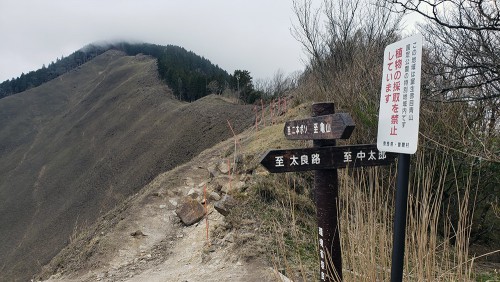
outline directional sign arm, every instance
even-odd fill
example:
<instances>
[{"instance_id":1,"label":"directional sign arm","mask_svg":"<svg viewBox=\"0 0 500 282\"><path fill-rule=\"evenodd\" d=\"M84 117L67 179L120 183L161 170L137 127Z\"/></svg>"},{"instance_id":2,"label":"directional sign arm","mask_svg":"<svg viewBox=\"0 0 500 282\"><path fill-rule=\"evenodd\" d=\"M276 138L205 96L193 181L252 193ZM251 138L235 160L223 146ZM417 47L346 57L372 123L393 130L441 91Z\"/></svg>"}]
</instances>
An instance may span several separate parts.
<instances>
[{"instance_id":1,"label":"directional sign arm","mask_svg":"<svg viewBox=\"0 0 500 282\"><path fill-rule=\"evenodd\" d=\"M369 144L367 145L340 146L308 148L298 149L272 150L267 151L260 162L269 172L276 173L303 171L327 169L338 168L371 166L388 165L392 163L397 156L397 154L378 151L376 144Z\"/></svg>"},{"instance_id":2,"label":"directional sign arm","mask_svg":"<svg viewBox=\"0 0 500 282\"><path fill-rule=\"evenodd\" d=\"M325 159L325 161L321 162L321 158L319 150L319 148L309 148L305 149L273 150L268 150L262 158L260 162L267 170L273 173L275 172L279 173L281 172L302 171L306 171L318 169L324 169L329 168L328 164ZM315 157L315 164L313 165L311 161L313 156ZM326 156L327 152L323 149L323 156ZM319 155L319 165L316 160ZM307 156L307 166L306 161L304 156Z\"/></svg>"},{"instance_id":3,"label":"directional sign arm","mask_svg":"<svg viewBox=\"0 0 500 282\"><path fill-rule=\"evenodd\" d=\"M335 114L312 117L307 119L288 121L285 123L284 132L286 138L294 140L308 140L331 139L348 139L352 133L355 127L355 123L349 113L337 113Z\"/></svg>"},{"instance_id":4,"label":"directional sign arm","mask_svg":"<svg viewBox=\"0 0 500 282\"><path fill-rule=\"evenodd\" d=\"M355 127L355 125L354 121L350 115L351 114L345 113L340 113L338 114L342 121L343 122L339 122L339 127L340 126L343 126L341 125L342 123L344 128L345 126L345 128L342 135L339 139L349 139ZM337 129L340 131L341 129L342 128Z\"/></svg>"}]
</instances>

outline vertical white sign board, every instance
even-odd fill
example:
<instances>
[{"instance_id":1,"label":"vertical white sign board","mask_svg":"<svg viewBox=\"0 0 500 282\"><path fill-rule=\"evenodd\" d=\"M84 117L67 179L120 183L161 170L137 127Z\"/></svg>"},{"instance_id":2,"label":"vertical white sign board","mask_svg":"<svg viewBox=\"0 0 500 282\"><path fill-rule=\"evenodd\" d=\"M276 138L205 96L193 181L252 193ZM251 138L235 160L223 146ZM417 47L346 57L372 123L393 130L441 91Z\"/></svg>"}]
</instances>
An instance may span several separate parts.
<instances>
[{"instance_id":1,"label":"vertical white sign board","mask_svg":"<svg viewBox=\"0 0 500 282\"><path fill-rule=\"evenodd\" d=\"M377 141L377 146L378 150L383 151L408 154L413 154L417 151L419 120L422 47L423 40L422 35L417 34L387 46L384 52L384 58L379 117Z\"/></svg>"}]
</instances>

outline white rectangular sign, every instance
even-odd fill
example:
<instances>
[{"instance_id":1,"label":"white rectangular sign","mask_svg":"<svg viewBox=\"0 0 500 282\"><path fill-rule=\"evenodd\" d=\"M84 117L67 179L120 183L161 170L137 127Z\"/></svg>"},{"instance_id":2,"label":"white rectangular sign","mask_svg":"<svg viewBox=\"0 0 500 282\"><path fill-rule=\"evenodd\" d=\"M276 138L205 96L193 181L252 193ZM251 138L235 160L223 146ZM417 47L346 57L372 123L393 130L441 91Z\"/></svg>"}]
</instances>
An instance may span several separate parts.
<instances>
[{"instance_id":1,"label":"white rectangular sign","mask_svg":"<svg viewBox=\"0 0 500 282\"><path fill-rule=\"evenodd\" d=\"M422 48L423 39L421 34L417 34L387 46L384 52L384 57L379 117L377 141L378 150L398 153L413 154L417 151L419 121L421 68Z\"/></svg>"}]
</instances>

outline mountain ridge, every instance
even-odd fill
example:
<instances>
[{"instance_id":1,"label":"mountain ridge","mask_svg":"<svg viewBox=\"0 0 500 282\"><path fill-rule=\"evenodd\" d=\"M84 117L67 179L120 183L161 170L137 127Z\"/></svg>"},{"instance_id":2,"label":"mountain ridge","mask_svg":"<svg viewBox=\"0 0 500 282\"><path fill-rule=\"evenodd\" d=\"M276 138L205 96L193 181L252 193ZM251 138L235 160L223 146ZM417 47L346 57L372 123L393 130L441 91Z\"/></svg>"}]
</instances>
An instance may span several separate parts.
<instances>
[{"instance_id":1,"label":"mountain ridge","mask_svg":"<svg viewBox=\"0 0 500 282\"><path fill-rule=\"evenodd\" d=\"M122 52L111 50L67 73L38 87L5 98L0 100L0 205L0 236L4 239L0 247L0 269L2 281L20 281L29 279L67 243L75 227L85 222L90 222L139 189L161 172L168 170L188 160L206 148L232 135L227 126L227 120L231 121L233 128L238 132L249 126L253 115L251 106L231 104L215 95L192 103L186 103L175 99L173 93L159 78L155 60L146 55L128 56Z\"/></svg>"},{"instance_id":2,"label":"mountain ridge","mask_svg":"<svg viewBox=\"0 0 500 282\"><path fill-rule=\"evenodd\" d=\"M168 45L164 46L155 44L145 43L137 43L119 42L111 43L107 42L89 44L83 47L66 57L58 58L56 62L52 62L47 66L43 65L40 69L26 73L22 73L19 77L4 81L0 83L0 98L5 97L31 89L58 77L77 68L88 61L107 51L114 50L125 52L128 56L134 56L140 54L152 56L156 59L157 69L161 79L170 87L178 98L187 101L192 101L207 95L212 91L221 93L231 79L231 76L217 65L215 65L207 59L181 47L173 45ZM208 82L213 82L210 91L208 88Z\"/></svg>"}]
</instances>

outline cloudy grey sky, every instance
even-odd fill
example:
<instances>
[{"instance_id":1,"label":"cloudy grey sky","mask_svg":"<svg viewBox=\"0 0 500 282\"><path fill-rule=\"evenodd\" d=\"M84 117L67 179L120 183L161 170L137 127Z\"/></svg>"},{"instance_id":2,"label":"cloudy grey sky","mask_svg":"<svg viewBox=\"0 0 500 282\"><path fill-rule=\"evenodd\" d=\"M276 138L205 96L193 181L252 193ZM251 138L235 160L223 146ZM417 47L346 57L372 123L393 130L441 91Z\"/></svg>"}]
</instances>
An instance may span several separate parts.
<instances>
[{"instance_id":1,"label":"cloudy grey sky","mask_svg":"<svg viewBox=\"0 0 500 282\"><path fill-rule=\"evenodd\" d=\"M47 65L59 57L68 55L87 44L98 41L115 40L132 40L163 45L170 44L181 46L206 58L231 73L236 69L247 69L255 79L271 77L279 68L286 73L303 69L303 53L300 45L291 35L290 30L294 17L290 0L135 0L0 0L0 82L40 68L43 64Z\"/></svg>"}]
</instances>

